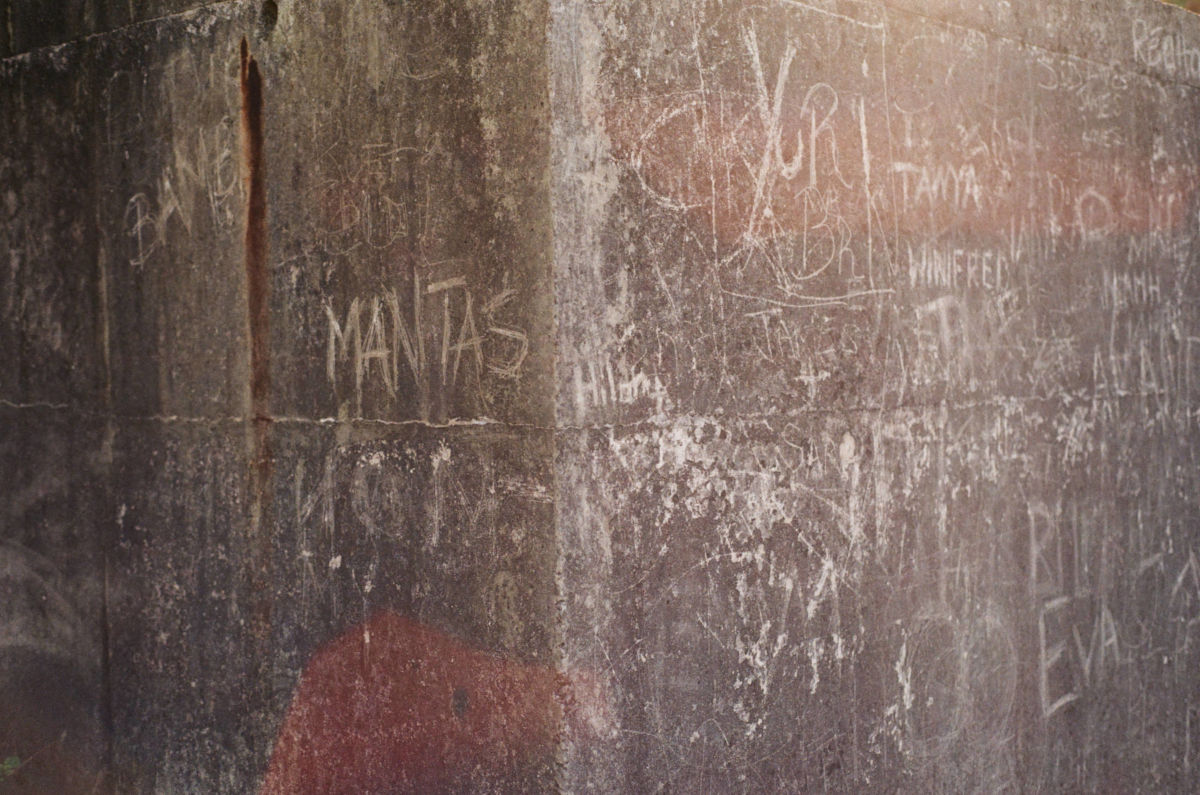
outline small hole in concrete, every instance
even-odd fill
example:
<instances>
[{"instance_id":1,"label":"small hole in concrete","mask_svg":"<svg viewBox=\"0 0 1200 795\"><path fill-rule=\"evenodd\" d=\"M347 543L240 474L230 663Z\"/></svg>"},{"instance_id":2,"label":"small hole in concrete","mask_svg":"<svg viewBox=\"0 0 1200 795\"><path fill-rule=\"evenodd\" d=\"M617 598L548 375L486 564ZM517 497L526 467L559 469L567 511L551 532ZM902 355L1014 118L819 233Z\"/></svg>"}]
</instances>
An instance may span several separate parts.
<instances>
[{"instance_id":1,"label":"small hole in concrete","mask_svg":"<svg viewBox=\"0 0 1200 795\"><path fill-rule=\"evenodd\" d=\"M260 19L260 23L261 33L264 37L270 35L276 25L278 17L278 5L276 0L264 0L261 8Z\"/></svg>"}]
</instances>

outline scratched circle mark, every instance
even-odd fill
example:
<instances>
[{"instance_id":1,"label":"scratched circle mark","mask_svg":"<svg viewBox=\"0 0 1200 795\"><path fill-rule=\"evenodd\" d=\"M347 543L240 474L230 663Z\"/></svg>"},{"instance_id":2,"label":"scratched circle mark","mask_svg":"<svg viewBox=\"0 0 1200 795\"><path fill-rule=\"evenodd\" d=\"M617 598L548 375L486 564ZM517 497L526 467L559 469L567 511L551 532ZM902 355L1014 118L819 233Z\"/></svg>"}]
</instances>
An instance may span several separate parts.
<instances>
[{"instance_id":1,"label":"scratched circle mark","mask_svg":"<svg viewBox=\"0 0 1200 795\"><path fill-rule=\"evenodd\" d=\"M993 606L986 604L964 617L938 611L922 616L911 633L907 662L912 673L912 706L908 716L909 735L912 751L927 758L944 758L967 751L981 752L1002 747L1008 736L1008 726L1014 704L1017 673L1016 650L1012 634L1001 612Z\"/></svg>"},{"instance_id":2,"label":"scratched circle mark","mask_svg":"<svg viewBox=\"0 0 1200 795\"><path fill-rule=\"evenodd\" d=\"M957 645L957 629L950 617L926 617L919 622L912 636L908 657L913 679L912 693L913 703L908 717L911 740L915 748L925 754L938 753L959 733L959 713L957 709L959 680Z\"/></svg>"}]
</instances>

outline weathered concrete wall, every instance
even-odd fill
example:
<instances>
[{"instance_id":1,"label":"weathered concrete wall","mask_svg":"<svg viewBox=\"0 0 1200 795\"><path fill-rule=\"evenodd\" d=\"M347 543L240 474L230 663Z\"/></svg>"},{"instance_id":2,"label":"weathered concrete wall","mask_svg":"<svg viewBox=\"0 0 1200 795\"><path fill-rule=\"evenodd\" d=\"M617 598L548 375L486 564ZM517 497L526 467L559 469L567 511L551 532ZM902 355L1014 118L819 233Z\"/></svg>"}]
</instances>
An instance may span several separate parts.
<instances>
[{"instance_id":1,"label":"weathered concrete wall","mask_svg":"<svg viewBox=\"0 0 1200 795\"><path fill-rule=\"evenodd\" d=\"M4 531L4 723L0 754L29 759L16 783L43 791L249 791L265 779L273 746L310 754L289 769L334 771L353 787L551 785L559 721L553 479L553 422L546 12L538 3L220 3L175 15L178 4L136 9L137 25L108 8L109 31L3 60L3 184L5 473L11 490ZM276 740L303 672L323 646L332 650L308 681L308 702L342 701L347 680L384 706L349 716L338 728L362 747L305 751L305 738L327 736L328 719L301 709ZM43 10L13 7L12 47L104 30L104 24L32 31ZM412 751L395 770L379 770L395 737L420 734L459 748L455 764ZM400 679L426 695L421 713L383 697ZM505 702L504 682L525 681L529 702ZM371 647L395 668L360 665ZM450 653L462 664L439 670L430 657ZM286 770L271 785L294 792Z\"/></svg>"},{"instance_id":2,"label":"weathered concrete wall","mask_svg":"<svg viewBox=\"0 0 1200 795\"><path fill-rule=\"evenodd\" d=\"M1200 481L1196 458L1200 360L1196 273L1200 31L1191 15L1145 2L1059 3L668 3L297 1L38 4L0 1L0 240L6 263L0 300L0 467L10 488L0 537L0 754L29 760L9 783L36 791L748 790L1187 789L1200 751Z\"/></svg>"},{"instance_id":3,"label":"weathered concrete wall","mask_svg":"<svg viewBox=\"0 0 1200 795\"><path fill-rule=\"evenodd\" d=\"M1200 35L1195 18L1149 3L779 3L555 3L551 41L554 98L559 518L567 661L607 672L619 733L614 742L573 749L569 787L635 791L1180 790L1194 787L1200 698L1197 417L1200 382L1196 261Z\"/></svg>"}]
</instances>

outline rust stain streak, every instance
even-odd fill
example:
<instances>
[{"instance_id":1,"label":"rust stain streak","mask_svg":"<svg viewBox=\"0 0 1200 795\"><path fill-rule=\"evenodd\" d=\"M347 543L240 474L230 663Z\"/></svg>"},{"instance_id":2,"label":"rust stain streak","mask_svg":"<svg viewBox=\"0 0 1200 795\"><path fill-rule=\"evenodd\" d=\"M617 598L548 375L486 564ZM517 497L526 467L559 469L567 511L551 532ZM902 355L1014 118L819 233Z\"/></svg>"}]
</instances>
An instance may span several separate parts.
<instances>
[{"instance_id":1,"label":"rust stain streak","mask_svg":"<svg viewBox=\"0 0 1200 795\"><path fill-rule=\"evenodd\" d=\"M247 199L247 209L245 233L245 259L251 356L250 394L252 415L256 421L269 420L270 373L269 368L269 279L267 263L268 245L266 221L267 207L265 187L262 78L257 62L249 53L247 41L244 37L241 43L241 81L243 149L243 160Z\"/></svg>"},{"instance_id":2,"label":"rust stain streak","mask_svg":"<svg viewBox=\"0 0 1200 795\"><path fill-rule=\"evenodd\" d=\"M250 54L247 40L242 38L240 54L241 115L243 172L247 197L244 246L250 367L249 386L250 433L247 442L250 459L250 502L249 533L252 603L251 631L257 642L265 644L269 641L272 609L270 569L271 551L270 534L263 530L272 526L272 483L273 455L270 442L269 289L267 215L264 154L263 81L257 62ZM260 653L258 662L263 663L268 657Z\"/></svg>"}]
</instances>

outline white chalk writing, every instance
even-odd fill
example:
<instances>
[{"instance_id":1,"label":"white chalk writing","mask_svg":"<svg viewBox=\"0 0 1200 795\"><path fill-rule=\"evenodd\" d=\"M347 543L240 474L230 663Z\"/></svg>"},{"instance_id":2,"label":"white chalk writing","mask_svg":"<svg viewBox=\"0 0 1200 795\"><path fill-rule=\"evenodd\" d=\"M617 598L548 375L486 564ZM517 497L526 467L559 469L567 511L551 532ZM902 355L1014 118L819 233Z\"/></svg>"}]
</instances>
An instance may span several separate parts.
<instances>
[{"instance_id":1,"label":"white chalk writing","mask_svg":"<svg viewBox=\"0 0 1200 795\"><path fill-rule=\"evenodd\" d=\"M414 276L411 298L403 308L400 294L394 290L353 300L341 316L328 303L325 308L328 324L326 375L335 388L341 382L340 375L347 366L352 376L356 415L361 415L364 389L378 383L387 397L394 400L401 389L406 375L423 407L432 391L452 394L467 381L481 393L484 377L519 379L529 346L525 331L500 322L497 316L516 294L514 290L503 290L480 305L463 277L457 276L425 284L419 274ZM426 304L432 302L440 303L440 311L429 312Z\"/></svg>"}]
</instances>

